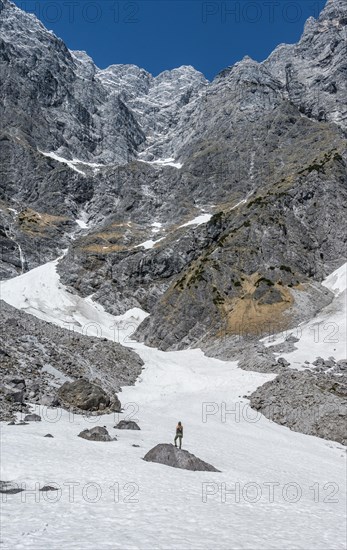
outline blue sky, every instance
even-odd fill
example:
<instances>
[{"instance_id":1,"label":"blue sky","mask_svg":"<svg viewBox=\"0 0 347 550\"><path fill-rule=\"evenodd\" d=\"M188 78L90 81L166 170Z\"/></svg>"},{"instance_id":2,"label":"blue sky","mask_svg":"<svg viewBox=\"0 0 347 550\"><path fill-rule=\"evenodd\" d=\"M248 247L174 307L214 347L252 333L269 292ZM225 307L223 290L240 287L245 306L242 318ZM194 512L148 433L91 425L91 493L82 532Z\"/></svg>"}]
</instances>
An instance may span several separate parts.
<instances>
[{"instance_id":1,"label":"blue sky","mask_svg":"<svg viewBox=\"0 0 347 550\"><path fill-rule=\"evenodd\" d=\"M18 6L37 15L47 28L53 30L72 49L85 50L100 68L119 63L134 63L156 75L162 71L183 65L192 65L211 79L221 70L248 55L259 61L264 60L279 43L292 43L298 40L302 32L305 21L310 15L317 16L325 4L325 0L232 0L226 1L178 0L15 0Z\"/></svg>"}]
</instances>

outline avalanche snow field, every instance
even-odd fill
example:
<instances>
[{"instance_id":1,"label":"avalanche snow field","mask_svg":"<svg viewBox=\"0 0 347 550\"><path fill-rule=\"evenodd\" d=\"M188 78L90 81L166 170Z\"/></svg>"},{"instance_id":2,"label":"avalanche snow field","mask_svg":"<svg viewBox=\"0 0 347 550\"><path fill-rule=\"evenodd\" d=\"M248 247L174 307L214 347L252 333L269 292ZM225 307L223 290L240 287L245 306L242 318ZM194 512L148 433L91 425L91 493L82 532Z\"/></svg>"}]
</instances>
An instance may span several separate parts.
<instances>
[{"instance_id":1,"label":"avalanche snow field","mask_svg":"<svg viewBox=\"0 0 347 550\"><path fill-rule=\"evenodd\" d=\"M124 409L122 414L89 417L71 414L65 410L33 406L33 411L42 415L42 422L21 426L1 425L1 480L21 484L28 490L14 495L1 495L1 544L6 549L88 549L229 550L234 549L319 550L346 549L345 495L346 468L344 447L337 443L293 432L268 420L249 408L248 400L243 397L274 376L239 369L236 362L224 362L207 357L199 350L163 352L129 340L134 328L147 314L135 309L118 318L108 314L90 298L85 300L68 292L60 282L56 270L56 262L51 262L1 284L1 298L10 304L49 322L65 327L74 325L74 330L115 340L136 350L145 362L145 367L135 386L125 387L119 395ZM183 448L220 469L221 473L185 471L142 461L143 456L157 443L172 443L178 419L184 424ZM119 440L110 442L91 442L77 437L81 430L95 425L104 426ZM142 431L115 430L114 425L122 418L137 420ZM55 486L59 491L43 493L38 490L45 485ZM55 438L44 438L47 433Z\"/></svg>"}]
</instances>

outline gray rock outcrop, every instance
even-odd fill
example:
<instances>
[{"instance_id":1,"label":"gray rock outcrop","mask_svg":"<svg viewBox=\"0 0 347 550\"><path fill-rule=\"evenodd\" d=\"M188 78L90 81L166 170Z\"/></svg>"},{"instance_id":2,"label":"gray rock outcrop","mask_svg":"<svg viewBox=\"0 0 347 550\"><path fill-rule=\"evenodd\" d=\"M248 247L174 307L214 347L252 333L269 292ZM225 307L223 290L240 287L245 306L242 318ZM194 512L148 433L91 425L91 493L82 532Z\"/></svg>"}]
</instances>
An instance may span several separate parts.
<instances>
[{"instance_id":1,"label":"gray rock outcrop","mask_svg":"<svg viewBox=\"0 0 347 550\"><path fill-rule=\"evenodd\" d=\"M250 395L250 405L270 419L295 431L339 442L345 445L347 444L347 376L307 371L287 371L266 383Z\"/></svg>"},{"instance_id":2,"label":"gray rock outcrop","mask_svg":"<svg viewBox=\"0 0 347 550\"><path fill-rule=\"evenodd\" d=\"M173 444L158 444L145 455L144 460L148 462L155 462L176 468L197 471L220 472L216 468L198 458L194 455L185 450L177 449Z\"/></svg>"}]
</instances>

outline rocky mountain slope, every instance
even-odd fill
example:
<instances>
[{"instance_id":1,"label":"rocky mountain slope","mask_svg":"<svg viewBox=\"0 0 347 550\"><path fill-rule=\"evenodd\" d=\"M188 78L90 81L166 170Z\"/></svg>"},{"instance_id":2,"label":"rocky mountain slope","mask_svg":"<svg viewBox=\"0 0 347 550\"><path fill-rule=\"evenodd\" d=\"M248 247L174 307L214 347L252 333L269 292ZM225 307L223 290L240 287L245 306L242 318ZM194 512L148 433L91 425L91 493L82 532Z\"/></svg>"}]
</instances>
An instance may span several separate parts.
<instances>
[{"instance_id":1,"label":"rocky mountain slope","mask_svg":"<svg viewBox=\"0 0 347 550\"><path fill-rule=\"evenodd\" d=\"M251 338L270 329L288 328L311 316L333 298L320 284L321 280L345 261L346 147L346 61L344 56L347 6L342 0L329 1L317 20L309 19L298 45L280 45L266 61L260 64L247 57L221 72L211 83L191 67L182 67L155 77L134 65L119 65L100 70L84 52L71 52L32 16L24 13L7 0L0 0L1 58L1 207L0 212L1 278L7 278L49 261L68 249L58 268L62 281L83 296L93 295L110 313L118 314L137 306L151 313L138 331L138 338L163 349L179 349L190 344L210 348L222 337L232 340L241 333Z\"/></svg>"},{"instance_id":2,"label":"rocky mountain slope","mask_svg":"<svg viewBox=\"0 0 347 550\"><path fill-rule=\"evenodd\" d=\"M332 373L312 372L300 372L292 371L281 374L275 380L266 383L252 394L250 400L251 406L276 423L288 426L295 431L337 441L345 445L347 441L346 427L347 395L347 387L346 364L344 361L339 377Z\"/></svg>"},{"instance_id":3,"label":"rocky mountain slope","mask_svg":"<svg viewBox=\"0 0 347 550\"><path fill-rule=\"evenodd\" d=\"M55 402L58 389L63 383L83 377L101 386L110 395L115 399L115 393L121 391L121 386L133 384L140 374L143 363L137 354L115 342L93 338L58 327L19 311L0 300L1 319L0 323L1 343L0 351L2 382L0 388L1 420L11 419L15 411L26 411L28 403L40 403L50 406Z\"/></svg>"}]
</instances>

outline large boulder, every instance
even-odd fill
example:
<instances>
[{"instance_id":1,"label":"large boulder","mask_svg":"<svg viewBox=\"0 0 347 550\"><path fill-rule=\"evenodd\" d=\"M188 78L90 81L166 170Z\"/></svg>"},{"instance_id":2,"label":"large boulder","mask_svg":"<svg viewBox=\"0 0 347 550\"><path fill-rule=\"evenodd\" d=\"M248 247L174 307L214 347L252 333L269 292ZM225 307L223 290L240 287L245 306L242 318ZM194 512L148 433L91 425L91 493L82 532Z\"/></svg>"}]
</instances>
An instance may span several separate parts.
<instances>
[{"instance_id":1,"label":"large boulder","mask_svg":"<svg viewBox=\"0 0 347 550\"><path fill-rule=\"evenodd\" d=\"M24 422L40 422L41 420L41 416L37 414L29 414L24 417Z\"/></svg>"},{"instance_id":2,"label":"large boulder","mask_svg":"<svg viewBox=\"0 0 347 550\"><path fill-rule=\"evenodd\" d=\"M128 420L122 420L113 428L117 429L136 430L140 430L140 428L136 422Z\"/></svg>"},{"instance_id":3,"label":"large boulder","mask_svg":"<svg viewBox=\"0 0 347 550\"><path fill-rule=\"evenodd\" d=\"M81 432L77 436L86 439L90 441L104 441L108 442L109 441L116 440L116 438L112 439L108 432L106 428L98 426L97 426L90 429L86 429Z\"/></svg>"},{"instance_id":4,"label":"large boulder","mask_svg":"<svg viewBox=\"0 0 347 550\"><path fill-rule=\"evenodd\" d=\"M220 472L216 468L200 459L194 455L185 450L178 449L173 444L159 444L153 448L145 455L144 460L150 462L155 462L176 468L197 471L203 471Z\"/></svg>"},{"instance_id":5,"label":"large boulder","mask_svg":"<svg viewBox=\"0 0 347 550\"><path fill-rule=\"evenodd\" d=\"M59 389L57 394L59 403L67 407L72 407L87 411L102 411L111 406L111 399L101 387L84 379L79 379L73 382L65 382ZM112 406L113 410L120 411L121 405L117 397L115 397Z\"/></svg>"},{"instance_id":6,"label":"large boulder","mask_svg":"<svg viewBox=\"0 0 347 550\"><path fill-rule=\"evenodd\" d=\"M10 481L0 481L0 493L9 494L16 494L24 491L24 489L20 487L17 483Z\"/></svg>"}]
</instances>

